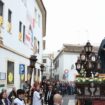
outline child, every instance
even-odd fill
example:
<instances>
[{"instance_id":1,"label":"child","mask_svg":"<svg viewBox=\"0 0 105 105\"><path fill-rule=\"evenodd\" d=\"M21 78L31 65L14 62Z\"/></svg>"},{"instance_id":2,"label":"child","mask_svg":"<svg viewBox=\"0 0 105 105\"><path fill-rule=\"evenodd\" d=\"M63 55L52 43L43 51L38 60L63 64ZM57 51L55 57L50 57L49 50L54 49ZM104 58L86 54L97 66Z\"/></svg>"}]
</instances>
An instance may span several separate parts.
<instances>
[{"instance_id":1,"label":"child","mask_svg":"<svg viewBox=\"0 0 105 105\"><path fill-rule=\"evenodd\" d=\"M17 92L17 98L14 100L13 105L25 105L24 100L25 95L25 91L21 89L18 89Z\"/></svg>"}]
</instances>

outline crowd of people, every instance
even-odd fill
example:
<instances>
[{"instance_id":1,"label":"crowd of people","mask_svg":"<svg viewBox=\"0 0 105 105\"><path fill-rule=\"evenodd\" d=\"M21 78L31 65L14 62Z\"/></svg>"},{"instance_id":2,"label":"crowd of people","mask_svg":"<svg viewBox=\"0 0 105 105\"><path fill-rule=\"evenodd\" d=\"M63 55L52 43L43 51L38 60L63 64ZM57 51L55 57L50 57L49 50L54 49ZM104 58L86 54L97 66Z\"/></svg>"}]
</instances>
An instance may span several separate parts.
<instances>
[{"instance_id":1,"label":"crowd of people","mask_svg":"<svg viewBox=\"0 0 105 105\"><path fill-rule=\"evenodd\" d=\"M2 92L0 94L0 105L25 105L24 101L24 97L25 91L22 89L18 89L17 92L15 87L14 86L12 90L9 94L9 96L7 90L6 89L2 89Z\"/></svg>"},{"instance_id":2,"label":"crowd of people","mask_svg":"<svg viewBox=\"0 0 105 105\"><path fill-rule=\"evenodd\" d=\"M36 82L30 87L27 83L27 82L26 80L23 86L23 89L17 89L17 91L15 87L13 87L12 91L8 94L7 90L6 89L2 89L1 93L0 94L0 105L62 105L62 96L67 95L65 94L69 95L73 95L75 92L75 84L72 82L65 82L55 81L45 80L41 83Z\"/></svg>"},{"instance_id":3,"label":"crowd of people","mask_svg":"<svg viewBox=\"0 0 105 105\"><path fill-rule=\"evenodd\" d=\"M43 87L44 91L49 90L47 89L50 84L53 88L53 92L54 91L61 94L62 96L67 95L71 95L75 94L75 82L71 82L57 81L45 81L47 80L43 81Z\"/></svg>"}]
</instances>

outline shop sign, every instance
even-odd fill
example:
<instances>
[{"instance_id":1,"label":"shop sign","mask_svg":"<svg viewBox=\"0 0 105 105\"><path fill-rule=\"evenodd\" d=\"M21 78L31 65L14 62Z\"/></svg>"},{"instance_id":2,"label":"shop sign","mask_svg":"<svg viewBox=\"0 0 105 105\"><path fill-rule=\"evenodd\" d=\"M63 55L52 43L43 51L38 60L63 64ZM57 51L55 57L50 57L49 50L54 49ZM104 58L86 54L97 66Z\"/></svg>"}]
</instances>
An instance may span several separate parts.
<instances>
[{"instance_id":1,"label":"shop sign","mask_svg":"<svg viewBox=\"0 0 105 105\"><path fill-rule=\"evenodd\" d=\"M19 67L19 74L25 74L25 65L24 64L20 64Z\"/></svg>"}]
</instances>

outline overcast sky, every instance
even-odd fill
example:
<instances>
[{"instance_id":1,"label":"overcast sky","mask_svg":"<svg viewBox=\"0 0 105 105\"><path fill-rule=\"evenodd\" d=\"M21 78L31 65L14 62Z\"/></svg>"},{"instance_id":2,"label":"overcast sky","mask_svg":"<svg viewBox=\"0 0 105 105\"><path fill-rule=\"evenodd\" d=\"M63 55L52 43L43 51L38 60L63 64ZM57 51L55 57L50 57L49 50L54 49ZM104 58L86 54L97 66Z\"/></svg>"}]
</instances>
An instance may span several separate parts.
<instances>
[{"instance_id":1,"label":"overcast sky","mask_svg":"<svg viewBox=\"0 0 105 105\"><path fill-rule=\"evenodd\" d=\"M47 11L47 18L46 39L46 50L52 52L61 49L63 43L74 44L85 44L88 40L94 45L100 45L100 44L102 40L105 36L105 0L43 0L45 7Z\"/></svg>"}]
</instances>

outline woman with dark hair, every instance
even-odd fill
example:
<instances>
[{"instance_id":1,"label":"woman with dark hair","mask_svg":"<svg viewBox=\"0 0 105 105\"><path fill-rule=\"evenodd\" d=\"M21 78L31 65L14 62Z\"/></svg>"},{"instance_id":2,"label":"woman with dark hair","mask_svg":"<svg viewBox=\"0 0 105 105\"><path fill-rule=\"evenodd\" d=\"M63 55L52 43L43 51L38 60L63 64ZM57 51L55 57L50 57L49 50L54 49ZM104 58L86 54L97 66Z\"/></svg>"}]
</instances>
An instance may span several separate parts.
<instances>
[{"instance_id":1,"label":"woman with dark hair","mask_svg":"<svg viewBox=\"0 0 105 105\"><path fill-rule=\"evenodd\" d=\"M11 104L8 98L7 97L7 92L6 91L2 91L0 95L0 105L11 105Z\"/></svg>"},{"instance_id":2,"label":"woman with dark hair","mask_svg":"<svg viewBox=\"0 0 105 105\"><path fill-rule=\"evenodd\" d=\"M8 98L9 99L12 104L14 100L17 96L16 89L15 87L14 87L13 86L12 90L9 95Z\"/></svg>"}]
</instances>

